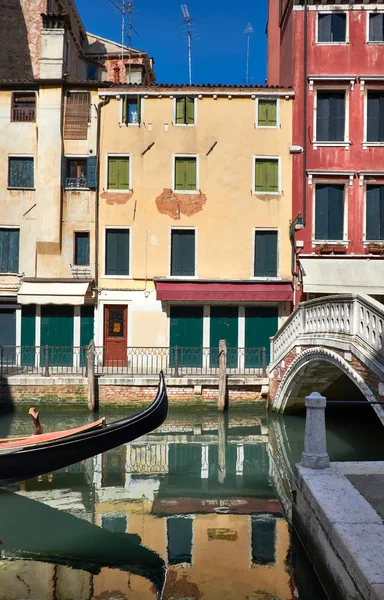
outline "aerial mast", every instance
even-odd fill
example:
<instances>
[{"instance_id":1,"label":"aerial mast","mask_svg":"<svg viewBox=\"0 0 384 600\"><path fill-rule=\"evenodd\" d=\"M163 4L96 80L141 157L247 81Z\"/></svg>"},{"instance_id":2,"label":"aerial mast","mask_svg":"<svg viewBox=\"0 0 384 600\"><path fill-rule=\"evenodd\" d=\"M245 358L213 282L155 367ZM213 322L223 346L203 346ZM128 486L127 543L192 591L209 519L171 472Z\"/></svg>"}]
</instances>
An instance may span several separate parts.
<instances>
[{"instance_id":1,"label":"aerial mast","mask_svg":"<svg viewBox=\"0 0 384 600\"><path fill-rule=\"evenodd\" d=\"M192 75L191 54L191 39L192 35L191 30L191 24L192 20L190 15L186 4L181 4L181 8L183 16L187 29L188 54L189 81L189 84L192 85Z\"/></svg>"},{"instance_id":2,"label":"aerial mast","mask_svg":"<svg viewBox=\"0 0 384 600\"><path fill-rule=\"evenodd\" d=\"M247 36L247 42L246 63L246 69L245 84L248 85L249 79L249 70L250 50L250 36L254 33L254 29L252 27L250 21L244 31L244 32Z\"/></svg>"}]
</instances>

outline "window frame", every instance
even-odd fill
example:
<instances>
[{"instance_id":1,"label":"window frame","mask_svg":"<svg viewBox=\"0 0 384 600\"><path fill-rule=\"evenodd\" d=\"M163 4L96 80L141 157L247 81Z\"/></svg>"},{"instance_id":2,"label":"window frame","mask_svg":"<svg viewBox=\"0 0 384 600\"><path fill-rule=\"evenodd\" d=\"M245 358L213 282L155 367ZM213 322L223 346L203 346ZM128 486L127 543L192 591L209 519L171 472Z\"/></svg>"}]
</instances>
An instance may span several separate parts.
<instances>
[{"instance_id":1,"label":"window frame","mask_svg":"<svg viewBox=\"0 0 384 600\"><path fill-rule=\"evenodd\" d=\"M342 10L338 9L336 10L324 10L316 11L316 22L315 41L316 45L324 46L327 45L344 45L350 43L349 36L349 10ZM327 14L334 14L336 13L341 14L345 14L346 19L345 36L345 41L335 41L337 42L329 41L319 41L319 16Z\"/></svg>"},{"instance_id":2,"label":"window frame","mask_svg":"<svg viewBox=\"0 0 384 600\"><path fill-rule=\"evenodd\" d=\"M91 243L90 245L91 240L90 239L90 230L74 230L73 233L73 266L76 267L90 267L90 253L91 255L90 248ZM80 233L81 234L87 233L88 235L88 263L81 265L76 262L76 235Z\"/></svg>"},{"instance_id":3,"label":"window frame","mask_svg":"<svg viewBox=\"0 0 384 600\"><path fill-rule=\"evenodd\" d=\"M368 92L380 92L384 95L384 86L368 85L370 86L365 86L364 93L364 124L363 139L362 144L364 149L368 147L384 147L384 140L376 142L367 141L368 128Z\"/></svg>"},{"instance_id":4,"label":"window frame","mask_svg":"<svg viewBox=\"0 0 384 600\"><path fill-rule=\"evenodd\" d=\"M349 181L344 178L338 179L331 179L327 178L323 179L317 178L312 181L312 216L313 214L312 223L312 244L313 246L325 244L340 245L344 246L348 244L348 192L350 185ZM343 226L343 238L340 240L318 240L315 238L316 228L316 189L317 185L344 185L344 203Z\"/></svg>"},{"instance_id":5,"label":"window frame","mask_svg":"<svg viewBox=\"0 0 384 600\"><path fill-rule=\"evenodd\" d=\"M173 109L172 122L173 126L180 127L195 127L197 124L197 102L198 98L195 96L187 94L178 94L173 97ZM192 97L194 100L194 123L176 123L176 103L177 99L178 99L186 97Z\"/></svg>"},{"instance_id":6,"label":"window frame","mask_svg":"<svg viewBox=\"0 0 384 600\"><path fill-rule=\"evenodd\" d=\"M21 244L20 240L21 234L21 227L19 226L9 225L5 225L1 224L0 226L0 230L8 230L10 229L19 231L19 238L18 259L18 272L9 271L5 272L0 271L0 275L17 275L21 272L20 267L20 254Z\"/></svg>"},{"instance_id":7,"label":"window frame","mask_svg":"<svg viewBox=\"0 0 384 600\"><path fill-rule=\"evenodd\" d=\"M265 129L269 130L277 129L281 127L280 116L280 99L272 96L265 96L261 97L256 97L256 110L255 125L257 129ZM270 126L259 125L259 101L276 101L276 125Z\"/></svg>"},{"instance_id":8,"label":"window frame","mask_svg":"<svg viewBox=\"0 0 384 600\"><path fill-rule=\"evenodd\" d=\"M28 154L8 154L8 162L7 185L7 190L27 190L31 191L35 190L35 159L34 155ZM32 159L33 167L33 183L32 187L16 186L10 185L10 159L18 159L16 158L27 159Z\"/></svg>"},{"instance_id":9,"label":"window frame","mask_svg":"<svg viewBox=\"0 0 384 600\"><path fill-rule=\"evenodd\" d=\"M68 176L68 160L84 160L86 164L86 173L85 177L86 185L84 186L68 186L66 181L63 187L65 191L76 191L83 190L87 191L92 189L88 187L88 164L87 162L89 155L80 155L78 154L74 155L68 154L64 154L66 161L66 175L65 180L72 179L71 177ZM80 178L72 178L74 179L82 179Z\"/></svg>"},{"instance_id":10,"label":"window frame","mask_svg":"<svg viewBox=\"0 0 384 600\"><path fill-rule=\"evenodd\" d=\"M168 244L169 250L168 273L168 277L174 279L178 280L191 279L197 279L198 277L197 267L198 245L197 228L192 226L181 227L177 226L171 226L169 229L169 239ZM180 230L187 230L194 231L195 237L195 244L194 267L194 275L172 275L172 232Z\"/></svg>"},{"instance_id":11,"label":"window frame","mask_svg":"<svg viewBox=\"0 0 384 600\"><path fill-rule=\"evenodd\" d=\"M379 244L384 244L384 235L382 239L367 239L367 186L382 186L384 189L384 175L380 180L376 179L374 180L364 181L364 197L363 220L363 243L366 245L378 243Z\"/></svg>"},{"instance_id":12,"label":"window frame","mask_svg":"<svg viewBox=\"0 0 384 600\"><path fill-rule=\"evenodd\" d=\"M105 191L109 193L128 193L133 192L132 177L132 153L107 153L105 159ZM108 186L108 177L109 157L116 158L129 158L129 188L124 190L125 189L110 189Z\"/></svg>"},{"instance_id":13,"label":"window frame","mask_svg":"<svg viewBox=\"0 0 384 600\"><path fill-rule=\"evenodd\" d=\"M144 99L142 95L131 93L126 94L120 94L120 113L119 122L120 126L133 127L139 127L143 124L144 120L143 116L144 114ZM129 98L130 97L138 99L139 111L139 120L135 123L129 123L131 122L125 123L123 120L123 102L125 97Z\"/></svg>"},{"instance_id":14,"label":"window frame","mask_svg":"<svg viewBox=\"0 0 384 600\"><path fill-rule=\"evenodd\" d=\"M282 156L260 155L253 155L252 159L253 163L252 168L252 185L251 187L253 196L265 195L278 196L282 195ZM258 191L255 190L256 176L256 159L265 160L278 160L278 192Z\"/></svg>"},{"instance_id":15,"label":"window frame","mask_svg":"<svg viewBox=\"0 0 384 600\"><path fill-rule=\"evenodd\" d=\"M329 85L323 86L317 85L314 90L313 119L313 136L312 143L314 150L317 147L349 147L351 144L349 137L350 130L349 123L350 101L350 95L347 86L341 85L327 86ZM317 107L318 91L323 92L339 92L344 91L345 120L344 127L344 141L317 141Z\"/></svg>"},{"instance_id":16,"label":"window frame","mask_svg":"<svg viewBox=\"0 0 384 600\"><path fill-rule=\"evenodd\" d=\"M252 242L252 256L251 275L250 279L254 280L271 281L277 281L281 279L280 268L280 229L277 227L253 227L252 232L253 237ZM271 231L277 233L277 270L276 268L277 275L273 277L254 275L255 267L256 240L257 231Z\"/></svg>"},{"instance_id":17,"label":"window frame","mask_svg":"<svg viewBox=\"0 0 384 600\"><path fill-rule=\"evenodd\" d=\"M37 94L36 90L12 90L11 95L11 107L10 122L15 123L36 123L37 121ZM21 94L26 95L31 94L33 94L35 98L34 114L34 118L29 120L21 119L23 120L17 120L13 119L13 114L14 104L14 95Z\"/></svg>"},{"instance_id":18,"label":"window frame","mask_svg":"<svg viewBox=\"0 0 384 600\"><path fill-rule=\"evenodd\" d=\"M114 225L104 226L103 233L103 273L102 277L109 279L133 279L132 272L132 227L130 226ZM110 275L106 274L106 248L107 250L106 234L107 230L129 230L129 254L128 267L129 275Z\"/></svg>"},{"instance_id":19,"label":"window frame","mask_svg":"<svg viewBox=\"0 0 384 600\"><path fill-rule=\"evenodd\" d=\"M172 192L175 194L200 194L200 188L199 165L199 154L194 154L176 153L172 155ZM176 165L176 158L195 158L196 162L196 190L176 190L175 187Z\"/></svg>"},{"instance_id":20,"label":"window frame","mask_svg":"<svg viewBox=\"0 0 384 600\"><path fill-rule=\"evenodd\" d=\"M371 40L369 39L370 29L370 19L371 15L383 14L383 20L384 18L384 11L380 10L375 10L377 11L367 11L366 16L366 43L370 45L383 45L384 43L384 39L382 41L378 40ZM384 33L383 36L384 37Z\"/></svg>"},{"instance_id":21,"label":"window frame","mask_svg":"<svg viewBox=\"0 0 384 600\"><path fill-rule=\"evenodd\" d=\"M169 542L169 536L168 519L173 519L178 517L175 515L167 515L166 518L165 536L166 546L166 553L167 565L169 562L169 566L172 567L182 566L183 569L187 569L193 567L195 563L195 555L194 551L195 543L195 515L186 514L182 514L180 518L192 520L192 528L191 551L191 563L175 562L170 562L168 542ZM168 320L170 321L170 317Z\"/></svg>"}]
</instances>

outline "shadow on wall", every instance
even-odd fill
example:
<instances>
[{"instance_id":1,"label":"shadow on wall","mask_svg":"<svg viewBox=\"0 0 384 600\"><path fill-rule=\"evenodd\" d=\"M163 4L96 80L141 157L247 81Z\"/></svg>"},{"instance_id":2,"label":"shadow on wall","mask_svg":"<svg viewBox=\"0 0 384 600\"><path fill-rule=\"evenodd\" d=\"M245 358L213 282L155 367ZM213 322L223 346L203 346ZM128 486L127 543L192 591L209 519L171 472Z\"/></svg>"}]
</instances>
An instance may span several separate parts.
<instances>
[{"instance_id":1,"label":"shadow on wall","mask_svg":"<svg viewBox=\"0 0 384 600\"><path fill-rule=\"evenodd\" d=\"M34 80L30 50L28 44L28 33L21 5L21 0L0 0L0 44L1 50L0 73L0 79Z\"/></svg>"},{"instance_id":2,"label":"shadow on wall","mask_svg":"<svg viewBox=\"0 0 384 600\"><path fill-rule=\"evenodd\" d=\"M7 379L3 377L4 378L0 378L0 420L4 414L10 413L14 411L15 407L14 403L8 384ZM1 426L0 428L0 437L6 437L6 435L1 435Z\"/></svg>"}]
</instances>

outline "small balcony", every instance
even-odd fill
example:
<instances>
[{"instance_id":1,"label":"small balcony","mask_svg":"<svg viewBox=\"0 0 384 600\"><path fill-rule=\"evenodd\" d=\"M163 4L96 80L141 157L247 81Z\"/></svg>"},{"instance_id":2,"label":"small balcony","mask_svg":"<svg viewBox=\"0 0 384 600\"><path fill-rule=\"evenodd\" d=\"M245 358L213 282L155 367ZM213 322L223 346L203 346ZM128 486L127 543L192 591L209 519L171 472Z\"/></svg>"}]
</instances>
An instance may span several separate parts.
<instances>
[{"instance_id":1,"label":"small balcony","mask_svg":"<svg viewBox=\"0 0 384 600\"><path fill-rule=\"evenodd\" d=\"M87 179L84 177L80 177L72 178L70 177L65 179L65 188L74 189L83 189L88 187L87 184Z\"/></svg>"},{"instance_id":2,"label":"small balcony","mask_svg":"<svg viewBox=\"0 0 384 600\"><path fill-rule=\"evenodd\" d=\"M11 120L14 122L35 122L35 116L36 114L35 107L13 107L11 113Z\"/></svg>"}]
</instances>

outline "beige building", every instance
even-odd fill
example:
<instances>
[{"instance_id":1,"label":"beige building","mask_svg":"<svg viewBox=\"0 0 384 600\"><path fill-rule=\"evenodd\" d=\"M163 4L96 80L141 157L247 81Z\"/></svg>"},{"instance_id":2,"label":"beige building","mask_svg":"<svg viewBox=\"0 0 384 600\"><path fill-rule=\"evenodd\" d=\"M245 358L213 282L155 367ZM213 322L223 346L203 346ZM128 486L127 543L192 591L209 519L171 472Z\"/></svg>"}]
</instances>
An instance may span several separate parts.
<instances>
[{"instance_id":1,"label":"beige building","mask_svg":"<svg viewBox=\"0 0 384 600\"><path fill-rule=\"evenodd\" d=\"M109 82L126 81L154 82L152 60L143 52L127 48L122 49L118 44L86 33L73 0L21 0L3 7L1 17L2 49L4 57L9 56L0 66L0 346L76 346L88 344L93 335L94 282L97 275L95 267L95 224L97 189L98 116L101 103L96 90ZM16 357L14 349L4 349L3 360L13 364L15 360L23 365L36 365L40 355L26 351ZM78 359L71 352L57 360L68 366Z\"/></svg>"},{"instance_id":2,"label":"beige building","mask_svg":"<svg viewBox=\"0 0 384 600\"><path fill-rule=\"evenodd\" d=\"M280 322L290 313L292 297L291 254L289 227L292 212L291 181L292 90L262 87L153 85L145 87L119 86L99 90L99 97L105 101L100 124L100 150L98 236L99 247L97 316L95 322L96 345L105 346L104 363L127 364L126 346L195 348L179 357L179 364L200 367L204 361L214 361L213 353L204 354L203 348L217 347L219 339L226 338L231 348L246 348L238 357L236 350L228 355L229 366L236 367L241 359L246 366L257 366L261 358L252 348L266 347L268 360L269 337L275 333Z\"/></svg>"}]
</instances>

